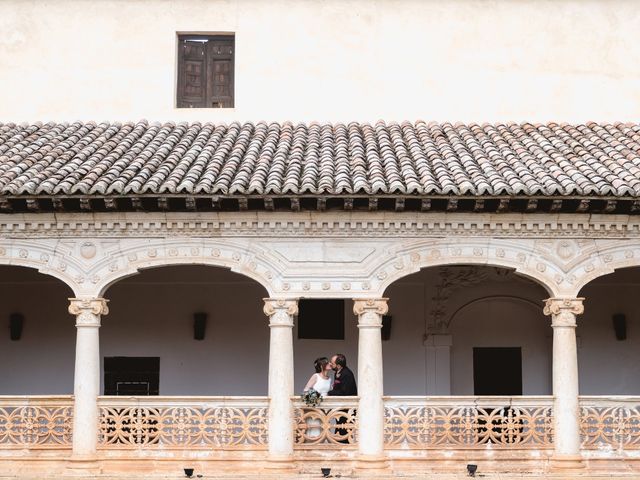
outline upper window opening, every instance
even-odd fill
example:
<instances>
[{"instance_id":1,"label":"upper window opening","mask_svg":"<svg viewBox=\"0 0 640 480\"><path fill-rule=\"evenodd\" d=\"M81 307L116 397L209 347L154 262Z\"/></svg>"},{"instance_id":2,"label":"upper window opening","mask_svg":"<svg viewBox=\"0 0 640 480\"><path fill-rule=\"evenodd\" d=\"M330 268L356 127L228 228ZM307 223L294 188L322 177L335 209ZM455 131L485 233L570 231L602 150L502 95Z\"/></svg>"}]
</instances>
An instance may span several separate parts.
<instances>
[{"instance_id":1,"label":"upper window opening","mask_svg":"<svg viewBox=\"0 0 640 480\"><path fill-rule=\"evenodd\" d=\"M234 108L234 65L235 37L231 35L179 35L177 108Z\"/></svg>"}]
</instances>

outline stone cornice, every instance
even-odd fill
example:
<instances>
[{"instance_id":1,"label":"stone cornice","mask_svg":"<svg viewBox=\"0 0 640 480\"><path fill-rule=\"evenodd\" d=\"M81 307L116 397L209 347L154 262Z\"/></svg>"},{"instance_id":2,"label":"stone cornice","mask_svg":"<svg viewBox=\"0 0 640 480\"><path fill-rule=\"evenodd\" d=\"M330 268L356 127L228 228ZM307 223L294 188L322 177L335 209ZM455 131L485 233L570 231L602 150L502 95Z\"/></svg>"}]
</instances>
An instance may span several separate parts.
<instances>
[{"instance_id":1,"label":"stone cornice","mask_svg":"<svg viewBox=\"0 0 640 480\"><path fill-rule=\"evenodd\" d=\"M546 238L568 237L579 238L640 238L640 217L624 215L558 214L502 214L354 212L293 212L289 213L273 212L225 212L221 213L127 213L61 214L0 214L0 236L15 238L52 238L87 236L94 237L160 237L175 236L208 237L332 237L402 236L406 237L471 236Z\"/></svg>"}]
</instances>

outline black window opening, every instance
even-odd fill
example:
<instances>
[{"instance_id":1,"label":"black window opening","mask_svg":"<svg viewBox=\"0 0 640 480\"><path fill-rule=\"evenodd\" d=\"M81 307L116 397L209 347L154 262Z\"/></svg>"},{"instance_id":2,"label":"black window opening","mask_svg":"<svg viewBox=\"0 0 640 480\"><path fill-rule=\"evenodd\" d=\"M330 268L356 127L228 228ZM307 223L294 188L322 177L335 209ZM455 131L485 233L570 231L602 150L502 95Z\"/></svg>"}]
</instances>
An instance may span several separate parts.
<instances>
[{"instance_id":1,"label":"black window opening","mask_svg":"<svg viewBox=\"0 0 640 480\"><path fill-rule=\"evenodd\" d=\"M177 108L234 108L234 75L235 37L231 35L178 35L178 73Z\"/></svg>"},{"instance_id":2,"label":"black window opening","mask_svg":"<svg viewBox=\"0 0 640 480\"><path fill-rule=\"evenodd\" d=\"M521 347L478 347L473 349L473 361L474 395L479 396L522 396L522 358Z\"/></svg>"},{"instance_id":3,"label":"black window opening","mask_svg":"<svg viewBox=\"0 0 640 480\"><path fill-rule=\"evenodd\" d=\"M344 332L345 310L344 300L340 299L300 299L298 307L299 310L297 322L299 339L315 339L344 340L345 336Z\"/></svg>"},{"instance_id":4,"label":"black window opening","mask_svg":"<svg viewBox=\"0 0 640 480\"><path fill-rule=\"evenodd\" d=\"M159 379L160 357L104 357L104 395L111 396L144 396L159 395Z\"/></svg>"}]
</instances>

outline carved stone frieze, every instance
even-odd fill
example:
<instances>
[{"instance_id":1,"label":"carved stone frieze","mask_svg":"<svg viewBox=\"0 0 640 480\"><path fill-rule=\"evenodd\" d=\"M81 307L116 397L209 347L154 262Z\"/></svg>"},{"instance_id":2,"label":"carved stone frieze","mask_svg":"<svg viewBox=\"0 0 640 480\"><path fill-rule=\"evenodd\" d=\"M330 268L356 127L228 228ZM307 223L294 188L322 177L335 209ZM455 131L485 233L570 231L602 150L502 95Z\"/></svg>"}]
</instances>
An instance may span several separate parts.
<instances>
[{"instance_id":1,"label":"carved stone frieze","mask_svg":"<svg viewBox=\"0 0 640 480\"><path fill-rule=\"evenodd\" d=\"M0 265L15 265L33 268L62 280L80 297L101 297L110 285L143 269L169 265L207 265L229 269L261 284L271 297L345 298L381 298L390 284L421 269L451 265L483 265L512 270L541 284L553 298L576 296L585 283L620 268L635 266L640 255L640 236L624 235L618 238L585 238L578 232L586 225L597 225L600 232L622 232L619 216L606 225L606 219L596 216L512 216L438 214L418 216L412 214L378 215L353 212L349 215L328 213L324 216L313 214L244 215L236 213L203 216L198 214L154 215L127 214L117 218L108 214L87 216L67 214L53 220L46 215L0 215L0 224L13 225L8 231L0 231ZM219 235L210 235L205 224L216 222L230 229ZM454 235L443 234L438 225L460 228ZM544 231L534 228L531 222L547 225ZM509 228L519 232L519 238L511 238ZM563 235L574 227L575 238ZM633 221L627 228L635 229Z\"/></svg>"},{"instance_id":2,"label":"carved stone frieze","mask_svg":"<svg viewBox=\"0 0 640 480\"><path fill-rule=\"evenodd\" d=\"M250 212L190 213L159 213L145 213L43 214L0 214L0 235L19 238L36 237L74 238L79 236L92 237L172 237L179 236L234 237L283 237L288 238L311 237L394 237L399 235L409 237L439 236L443 235L459 237L474 236L497 236L507 238L640 238L640 221L637 217L621 215L616 216L577 214L501 214L433 213L426 217L422 214L409 212L400 213L380 212L374 213L356 212L346 213L312 212L271 212L267 214ZM572 256L571 246L563 246L558 250L559 255Z\"/></svg>"}]
</instances>

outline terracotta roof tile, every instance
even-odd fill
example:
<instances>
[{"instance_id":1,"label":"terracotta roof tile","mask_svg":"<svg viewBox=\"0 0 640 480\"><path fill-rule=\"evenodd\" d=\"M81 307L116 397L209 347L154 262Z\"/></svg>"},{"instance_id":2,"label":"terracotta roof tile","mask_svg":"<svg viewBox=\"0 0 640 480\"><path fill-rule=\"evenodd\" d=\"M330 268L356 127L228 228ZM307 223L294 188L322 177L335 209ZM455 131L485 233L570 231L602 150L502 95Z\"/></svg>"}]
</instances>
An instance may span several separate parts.
<instances>
[{"instance_id":1,"label":"terracotta roof tile","mask_svg":"<svg viewBox=\"0 0 640 480\"><path fill-rule=\"evenodd\" d=\"M402 123L350 124L233 123L229 125L170 123L142 123L0 124L0 196L30 195L211 194L271 195L326 194L373 194L491 196L509 195L536 196L543 195L640 197L640 124L499 124Z\"/></svg>"}]
</instances>

